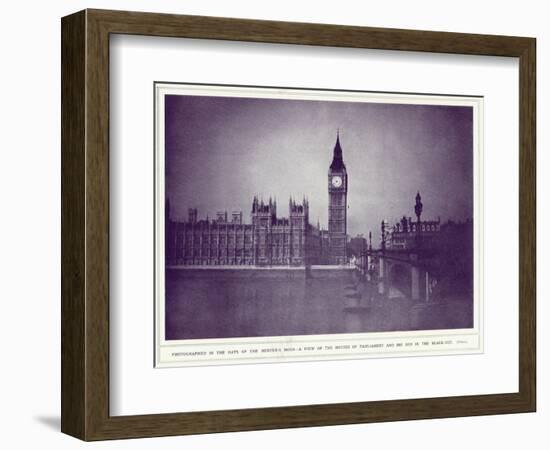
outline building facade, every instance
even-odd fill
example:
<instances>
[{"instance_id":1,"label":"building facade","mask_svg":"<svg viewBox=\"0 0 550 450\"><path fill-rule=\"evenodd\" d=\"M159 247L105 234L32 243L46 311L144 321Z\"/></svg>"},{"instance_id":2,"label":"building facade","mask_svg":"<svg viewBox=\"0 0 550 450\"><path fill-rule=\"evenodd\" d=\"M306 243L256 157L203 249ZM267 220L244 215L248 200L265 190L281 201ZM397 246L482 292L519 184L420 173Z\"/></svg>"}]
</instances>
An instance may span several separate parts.
<instances>
[{"instance_id":1,"label":"building facade","mask_svg":"<svg viewBox=\"0 0 550 450\"><path fill-rule=\"evenodd\" d=\"M255 197L252 204L251 215L251 223L243 223L241 211L234 211L229 218L227 212L219 212L215 220L199 219L197 209L189 209L188 221L172 221L168 215L166 221L166 261L168 265L191 265L218 266L222 265L279 266L301 266L320 263L321 243L321 231L309 223L309 202L305 198L301 204L291 199L289 203L289 216L283 218L277 217L277 203L270 199L267 203Z\"/></svg>"}]
</instances>

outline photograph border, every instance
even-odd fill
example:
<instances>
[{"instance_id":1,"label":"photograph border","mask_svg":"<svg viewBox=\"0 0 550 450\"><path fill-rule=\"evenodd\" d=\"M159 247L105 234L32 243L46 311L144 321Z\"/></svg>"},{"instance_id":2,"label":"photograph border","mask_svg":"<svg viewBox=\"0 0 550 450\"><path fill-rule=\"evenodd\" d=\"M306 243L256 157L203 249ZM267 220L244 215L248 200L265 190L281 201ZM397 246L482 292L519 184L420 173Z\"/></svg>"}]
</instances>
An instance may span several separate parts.
<instances>
[{"instance_id":1,"label":"photograph border","mask_svg":"<svg viewBox=\"0 0 550 450\"><path fill-rule=\"evenodd\" d=\"M482 237L484 212L483 208L484 96L435 93L414 93L276 86L154 81L154 138L155 156L154 179L154 206L155 216L153 237L155 258L154 267L155 307L154 332L155 336L154 363L155 368L282 362L316 361L413 356L439 356L484 353L483 324L483 252ZM315 334L280 336L253 336L185 339L168 342L163 338L165 314L164 301L164 276L165 264L164 243L165 191L162 185L165 181L164 131L166 125L160 122L164 115L159 106L165 104L160 99L167 95L185 95L232 98L232 94L241 98L336 102L371 103L390 105L464 106L473 108L473 194L474 198L472 214L474 221L474 263L473 326L469 328L442 328L410 330L362 331L333 334ZM296 344L311 345L365 344L372 341L383 342L410 342L426 337L441 339L463 338L467 340L474 336L475 346L470 342L458 344L445 349L429 348L380 352L358 351L354 352L344 351L305 355L293 353L289 356L228 357L202 358L161 358L163 345L181 353L188 347L193 351L215 348L254 348L256 344L292 346ZM176 93L179 89L184 93Z\"/></svg>"},{"instance_id":2,"label":"photograph border","mask_svg":"<svg viewBox=\"0 0 550 450\"><path fill-rule=\"evenodd\" d=\"M63 18L61 22L61 192L62 262L61 297L61 431L85 440L130 438L345 424L524 412L536 411L536 42L534 38L269 21L102 10L85 10ZM519 391L512 393L296 406L124 416L109 416L109 38L111 34L120 34L289 44L510 57L519 58L519 253Z\"/></svg>"}]
</instances>

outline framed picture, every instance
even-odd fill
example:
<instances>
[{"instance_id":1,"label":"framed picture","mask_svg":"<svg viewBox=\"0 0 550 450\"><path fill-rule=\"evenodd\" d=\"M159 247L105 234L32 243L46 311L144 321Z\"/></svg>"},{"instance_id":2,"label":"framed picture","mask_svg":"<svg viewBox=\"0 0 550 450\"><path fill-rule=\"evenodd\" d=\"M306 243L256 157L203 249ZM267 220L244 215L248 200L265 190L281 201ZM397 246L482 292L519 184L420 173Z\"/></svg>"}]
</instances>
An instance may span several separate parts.
<instances>
[{"instance_id":1,"label":"framed picture","mask_svg":"<svg viewBox=\"0 0 550 450\"><path fill-rule=\"evenodd\" d=\"M525 38L95 10L85 10L62 19L62 432L87 440L156 436L535 411L535 384L535 39Z\"/></svg>"}]
</instances>

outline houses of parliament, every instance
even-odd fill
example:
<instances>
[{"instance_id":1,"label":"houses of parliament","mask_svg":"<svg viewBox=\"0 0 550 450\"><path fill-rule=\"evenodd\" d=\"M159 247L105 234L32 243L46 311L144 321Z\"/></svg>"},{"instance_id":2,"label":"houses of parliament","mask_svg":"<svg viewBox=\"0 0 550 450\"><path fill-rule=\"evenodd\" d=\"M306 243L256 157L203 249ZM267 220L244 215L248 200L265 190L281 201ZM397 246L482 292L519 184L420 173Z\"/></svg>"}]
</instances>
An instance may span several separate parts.
<instances>
[{"instance_id":1,"label":"houses of parliament","mask_svg":"<svg viewBox=\"0 0 550 450\"><path fill-rule=\"evenodd\" d=\"M199 219L197 208L189 208L187 221L172 220L170 213L170 203L166 200L165 213L166 265L211 266L305 266L317 264L342 265L347 263L347 202L348 178L339 137L337 134L332 161L328 170L328 229L310 223L308 199L304 197L302 201L288 200L288 217L277 217L277 201L270 198L267 202L255 196L252 201L249 223L244 223L242 211L233 211L229 217L226 211L218 212L215 219Z\"/></svg>"}]
</instances>

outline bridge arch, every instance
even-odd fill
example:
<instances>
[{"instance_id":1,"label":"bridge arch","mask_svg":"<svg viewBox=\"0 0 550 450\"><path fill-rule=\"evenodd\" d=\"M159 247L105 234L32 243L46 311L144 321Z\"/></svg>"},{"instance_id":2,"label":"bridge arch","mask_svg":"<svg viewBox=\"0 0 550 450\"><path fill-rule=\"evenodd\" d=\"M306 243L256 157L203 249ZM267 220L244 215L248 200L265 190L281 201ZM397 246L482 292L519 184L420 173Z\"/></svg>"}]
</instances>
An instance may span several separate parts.
<instances>
[{"instance_id":1,"label":"bridge arch","mask_svg":"<svg viewBox=\"0 0 550 450\"><path fill-rule=\"evenodd\" d=\"M360 260L358 268L364 275L368 275L369 279L372 275L378 284L378 293L387 297L397 298L402 297L410 298L414 301L430 301L432 281L431 270L427 268L425 258L419 258L418 253L407 251L375 251L369 250L364 252ZM375 269L370 271L371 263L374 264Z\"/></svg>"},{"instance_id":2,"label":"bridge arch","mask_svg":"<svg viewBox=\"0 0 550 450\"><path fill-rule=\"evenodd\" d=\"M396 262L389 262L388 269L389 287L392 292L388 293L393 297L402 297L411 298L412 294L412 287L411 289L412 281L411 266L407 264Z\"/></svg>"}]
</instances>

